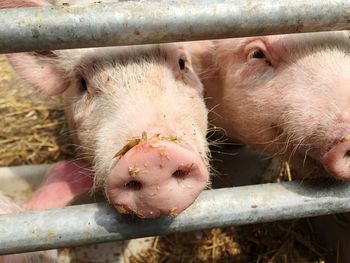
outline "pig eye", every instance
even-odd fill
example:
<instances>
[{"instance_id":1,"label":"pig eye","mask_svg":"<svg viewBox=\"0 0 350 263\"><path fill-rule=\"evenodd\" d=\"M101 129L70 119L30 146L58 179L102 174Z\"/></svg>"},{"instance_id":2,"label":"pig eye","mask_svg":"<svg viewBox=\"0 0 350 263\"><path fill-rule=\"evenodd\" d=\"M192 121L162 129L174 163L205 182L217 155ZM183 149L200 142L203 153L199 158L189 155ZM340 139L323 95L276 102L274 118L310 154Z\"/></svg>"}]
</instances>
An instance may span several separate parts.
<instances>
[{"instance_id":1,"label":"pig eye","mask_svg":"<svg viewBox=\"0 0 350 263\"><path fill-rule=\"evenodd\" d=\"M180 70L184 70L185 68L185 60L181 58L180 58L178 62L180 69Z\"/></svg>"},{"instance_id":2,"label":"pig eye","mask_svg":"<svg viewBox=\"0 0 350 263\"><path fill-rule=\"evenodd\" d=\"M81 76L79 86L79 90L82 92L86 92L87 90L87 84L86 80L82 77Z\"/></svg>"},{"instance_id":3,"label":"pig eye","mask_svg":"<svg viewBox=\"0 0 350 263\"><path fill-rule=\"evenodd\" d=\"M266 57L263 51L259 49L256 49L251 52L250 53L248 56L249 58L260 59L265 59Z\"/></svg>"}]
</instances>

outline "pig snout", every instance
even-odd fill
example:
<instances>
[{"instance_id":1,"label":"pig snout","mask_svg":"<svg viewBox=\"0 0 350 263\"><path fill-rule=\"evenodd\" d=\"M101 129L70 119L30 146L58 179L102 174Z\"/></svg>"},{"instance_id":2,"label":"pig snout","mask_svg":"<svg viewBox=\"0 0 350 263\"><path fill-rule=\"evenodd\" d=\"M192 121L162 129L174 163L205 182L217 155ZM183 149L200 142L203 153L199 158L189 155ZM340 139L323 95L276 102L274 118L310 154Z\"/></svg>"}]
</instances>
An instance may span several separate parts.
<instances>
[{"instance_id":1,"label":"pig snout","mask_svg":"<svg viewBox=\"0 0 350 263\"><path fill-rule=\"evenodd\" d=\"M341 179L349 180L350 178L350 136L347 136L329 150L323 157L323 164L325 168L329 173L338 178Z\"/></svg>"},{"instance_id":2,"label":"pig snout","mask_svg":"<svg viewBox=\"0 0 350 263\"><path fill-rule=\"evenodd\" d=\"M209 175L206 166L200 156L185 148L173 142L161 141L156 142L144 142L135 146L124 155L120 159L113 168L107 180L107 195L111 203L116 207L119 212L126 213L134 213L143 218L153 218L161 216L160 215L175 216L191 205L203 189L207 186Z\"/></svg>"}]
</instances>

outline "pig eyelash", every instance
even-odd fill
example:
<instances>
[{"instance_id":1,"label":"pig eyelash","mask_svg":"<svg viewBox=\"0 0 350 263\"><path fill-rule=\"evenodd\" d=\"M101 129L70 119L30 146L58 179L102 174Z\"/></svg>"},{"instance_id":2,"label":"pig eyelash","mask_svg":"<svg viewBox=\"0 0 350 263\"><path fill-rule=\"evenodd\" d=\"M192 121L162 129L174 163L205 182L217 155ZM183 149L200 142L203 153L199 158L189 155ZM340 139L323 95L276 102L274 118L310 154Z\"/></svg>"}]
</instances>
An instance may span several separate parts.
<instances>
[{"instance_id":1,"label":"pig eyelash","mask_svg":"<svg viewBox=\"0 0 350 263\"><path fill-rule=\"evenodd\" d=\"M180 70L184 70L185 68L185 59L181 58L180 58L178 62L180 69Z\"/></svg>"}]
</instances>

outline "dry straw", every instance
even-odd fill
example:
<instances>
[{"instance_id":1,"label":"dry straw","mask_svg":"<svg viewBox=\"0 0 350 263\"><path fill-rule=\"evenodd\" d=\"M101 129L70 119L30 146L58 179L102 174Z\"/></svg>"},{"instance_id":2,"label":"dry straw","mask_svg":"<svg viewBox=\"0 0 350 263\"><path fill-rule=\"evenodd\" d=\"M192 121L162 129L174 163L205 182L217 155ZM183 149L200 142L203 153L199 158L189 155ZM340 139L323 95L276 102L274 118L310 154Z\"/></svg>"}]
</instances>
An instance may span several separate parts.
<instances>
[{"instance_id":1,"label":"dry straw","mask_svg":"<svg viewBox=\"0 0 350 263\"><path fill-rule=\"evenodd\" d=\"M0 166L9 166L25 164L50 163L66 157L72 157L72 147L68 136L66 136L66 126L61 101L58 97L49 99L44 99L28 87L21 84L13 74L11 69L5 62L4 57L0 57L0 114L1 118L0 127Z\"/></svg>"}]
</instances>

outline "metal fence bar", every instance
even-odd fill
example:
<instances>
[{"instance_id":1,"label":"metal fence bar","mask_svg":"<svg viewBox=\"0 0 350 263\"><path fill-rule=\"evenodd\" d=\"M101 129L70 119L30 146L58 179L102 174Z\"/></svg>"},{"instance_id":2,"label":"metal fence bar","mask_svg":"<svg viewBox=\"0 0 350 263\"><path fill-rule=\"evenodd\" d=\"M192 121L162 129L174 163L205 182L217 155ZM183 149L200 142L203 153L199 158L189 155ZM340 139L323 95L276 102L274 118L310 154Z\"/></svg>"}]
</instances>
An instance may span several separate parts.
<instances>
[{"instance_id":1,"label":"metal fence bar","mask_svg":"<svg viewBox=\"0 0 350 263\"><path fill-rule=\"evenodd\" d=\"M350 0L282 0L189 0L187 1L126 1L114 3L97 3L90 6L29 8L17 9L5 9L0 11L0 53L5 53L38 50L75 48L168 42L177 41L209 39L285 33L337 30L350 29Z\"/></svg>"},{"instance_id":2,"label":"metal fence bar","mask_svg":"<svg viewBox=\"0 0 350 263\"><path fill-rule=\"evenodd\" d=\"M0 254L30 251L119 240L153 235L157 235L216 227L222 227L230 225L240 225L328 214L333 213L350 211L350 183L340 182L303 182L277 183L204 191L199 198L191 207L174 219L164 218L153 220L143 220L127 216L120 215L109 205L102 203L69 207L62 209L55 209L36 212L27 212L0 216Z\"/></svg>"}]
</instances>

